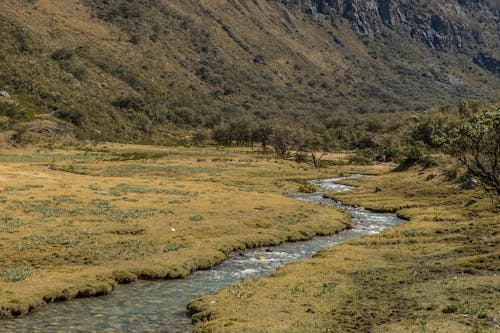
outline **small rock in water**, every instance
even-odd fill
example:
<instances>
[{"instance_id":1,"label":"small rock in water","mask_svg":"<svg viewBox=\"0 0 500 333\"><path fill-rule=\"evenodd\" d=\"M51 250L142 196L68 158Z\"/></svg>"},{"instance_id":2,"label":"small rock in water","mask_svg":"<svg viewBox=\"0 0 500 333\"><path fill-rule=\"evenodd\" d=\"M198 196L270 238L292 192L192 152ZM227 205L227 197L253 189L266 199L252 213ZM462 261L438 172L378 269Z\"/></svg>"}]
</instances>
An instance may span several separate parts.
<instances>
[{"instance_id":1,"label":"small rock in water","mask_svg":"<svg viewBox=\"0 0 500 333\"><path fill-rule=\"evenodd\" d=\"M380 187L376 187L375 192L376 193L382 192L382 189Z\"/></svg>"},{"instance_id":2,"label":"small rock in water","mask_svg":"<svg viewBox=\"0 0 500 333\"><path fill-rule=\"evenodd\" d=\"M258 256L257 259L260 260L265 260L266 259L265 256Z\"/></svg>"},{"instance_id":3,"label":"small rock in water","mask_svg":"<svg viewBox=\"0 0 500 333\"><path fill-rule=\"evenodd\" d=\"M269 248L266 248L265 251L266 252L271 253L269 252L273 252L273 250Z\"/></svg>"}]
</instances>

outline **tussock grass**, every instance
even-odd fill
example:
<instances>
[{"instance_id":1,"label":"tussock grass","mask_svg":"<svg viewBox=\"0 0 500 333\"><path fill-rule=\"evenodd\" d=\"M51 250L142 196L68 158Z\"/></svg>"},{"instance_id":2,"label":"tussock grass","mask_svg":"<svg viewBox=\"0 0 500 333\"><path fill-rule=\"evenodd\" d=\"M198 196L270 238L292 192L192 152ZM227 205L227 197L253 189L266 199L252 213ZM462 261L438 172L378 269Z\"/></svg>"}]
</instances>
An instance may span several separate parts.
<instances>
[{"instance_id":1,"label":"tussock grass","mask_svg":"<svg viewBox=\"0 0 500 333\"><path fill-rule=\"evenodd\" d=\"M321 234L331 234L346 227L350 223L346 214L331 208L297 202L284 196L289 191L296 191L301 184L280 179L325 177L326 170L314 170L304 165L299 171L293 161L276 163L266 155L261 156L249 149L191 149L107 144L99 146L61 147L0 151L0 182L0 273L0 316L21 315L47 302L109 293L119 283L128 283L137 279L168 278L182 277L197 269L209 268L223 260L232 252L260 246L269 246L288 240L302 240Z\"/></svg>"},{"instance_id":2,"label":"tussock grass","mask_svg":"<svg viewBox=\"0 0 500 333\"><path fill-rule=\"evenodd\" d=\"M379 235L366 236L320 252L312 259L287 265L268 278L244 281L234 286L219 291L216 295L192 302L189 306L196 324L195 332L497 332L500 306L498 295L498 276L500 269L499 237L500 219L488 199L475 190L461 190L459 185L446 181L446 175L437 169L423 171L413 170L398 173L382 172L377 165L379 176L346 181L357 188L351 192L332 194L335 198L353 205L359 205L380 211L396 212L410 221ZM478 198L473 203L469 203L471 197Z\"/></svg>"}]
</instances>

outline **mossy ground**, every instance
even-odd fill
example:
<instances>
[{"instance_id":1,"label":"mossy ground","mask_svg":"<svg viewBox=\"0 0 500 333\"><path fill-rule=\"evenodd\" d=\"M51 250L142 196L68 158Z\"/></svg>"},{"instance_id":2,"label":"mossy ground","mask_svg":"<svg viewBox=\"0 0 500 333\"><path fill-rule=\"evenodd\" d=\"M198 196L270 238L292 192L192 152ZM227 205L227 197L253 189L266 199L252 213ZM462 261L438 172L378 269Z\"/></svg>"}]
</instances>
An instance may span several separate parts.
<instances>
[{"instance_id":1,"label":"mossy ground","mask_svg":"<svg viewBox=\"0 0 500 333\"><path fill-rule=\"evenodd\" d=\"M317 171L305 164L274 160L272 156L242 149L236 150L110 145L77 147L3 150L0 155L0 316L19 315L47 302L109 293L118 283L127 283L139 278L175 278L184 276L197 269L208 268L220 262L230 253L236 250L279 243L288 240L306 239L318 234L332 234L350 224L347 214L331 208L296 202L282 194L300 187L300 179L331 176L328 170Z\"/></svg>"},{"instance_id":2,"label":"mossy ground","mask_svg":"<svg viewBox=\"0 0 500 333\"><path fill-rule=\"evenodd\" d=\"M363 237L321 252L310 260L286 265L269 278L244 281L204 299L192 302L189 306L194 313L193 319L197 321L196 332L498 332L500 307L498 275L500 270L499 236L500 220L487 197L483 197L478 190L462 190L458 184L447 182L438 169L423 171L389 172L390 165L383 173L378 165L378 176L347 181L359 187L352 192L333 194L336 198L353 205L359 205L380 211L393 211L407 218L409 222L377 235Z\"/></svg>"}]
</instances>

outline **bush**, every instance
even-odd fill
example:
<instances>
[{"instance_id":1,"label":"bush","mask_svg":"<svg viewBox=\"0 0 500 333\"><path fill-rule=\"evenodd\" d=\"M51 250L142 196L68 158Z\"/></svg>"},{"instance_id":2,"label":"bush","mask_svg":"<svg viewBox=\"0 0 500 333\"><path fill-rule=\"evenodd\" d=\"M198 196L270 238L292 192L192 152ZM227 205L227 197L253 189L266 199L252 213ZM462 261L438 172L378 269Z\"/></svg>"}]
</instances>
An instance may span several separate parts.
<instances>
[{"instance_id":1,"label":"bush","mask_svg":"<svg viewBox=\"0 0 500 333\"><path fill-rule=\"evenodd\" d=\"M478 178L487 192L498 196L500 192L500 104L484 109L478 116L454 130L445 139L447 142L447 149L450 154L458 159L467 169L469 174Z\"/></svg>"},{"instance_id":2,"label":"bush","mask_svg":"<svg viewBox=\"0 0 500 333\"><path fill-rule=\"evenodd\" d=\"M217 126L212 130L212 138L217 144L226 146L230 145L232 140L229 131L228 127L226 124L222 124Z\"/></svg>"},{"instance_id":3,"label":"bush","mask_svg":"<svg viewBox=\"0 0 500 333\"><path fill-rule=\"evenodd\" d=\"M302 152L297 152L295 155L295 161L298 163L305 163L309 161L309 159L306 153Z\"/></svg>"},{"instance_id":4,"label":"bush","mask_svg":"<svg viewBox=\"0 0 500 333\"><path fill-rule=\"evenodd\" d=\"M364 149L362 150L358 150L353 153L349 158L349 163L351 164L364 165L371 163L373 160L374 152L370 149Z\"/></svg>"},{"instance_id":5,"label":"bush","mask_svg":"<svg viewBox=\"0 0 500 333\"><path fill-rule=\"evenodd\" d=\"M55 117L68 122L76 126L81 126L84 122L84 120L85 116L83 112L78 110L58 110L54 115Z\"/></svg>"},{"instance_id":6,"label":"bush","mask_svg":"<svg viewBox=\"0 0 500 333\"><path fill-rule=\"evenodd\" d=\"M395 171L403 171L409 169L409 168L418 164L423 161L425 156L424 151L425 146L423 142L419 141L412 145L408 146L403 149L402 155L400 158L400 163Z\"/></svg>"},{"instance_id":7,"label":"bush","mask_svg":"<svg viewBox=\"0 0 500 333\"><path fill-rule=\"evenodd\" d=\"M433 157L429 155L425 155L421 161L420 162L420 166L421 164L422 168L426 169L437 166L437 163Z\"/></svg>"},{"instance_id":8,"label":"bush","mask_svg":"<svg viewBox=\"0 0 500 333\"><path fill-rule=\"evenodd\" d=\"M143 109L145 105L145 102L141 97L137 96L132 96L128 95L130 96L122 96L115 99L112 103L113 106L123 109L132 109L136 111L144 110Z\"/></svg>"},{"instance_id":9,"label":"bush","mask_svg":"<svg viewBox=\"0 0 500 333\"><path fill-rule=\"evenodd\" d=\"M449 181L457 179L459 172L460 167L455 165L445 170L444 174L447 180Z\"/></svg>"},{"instance_id":10,"label":"bush","mask_svg":"<svg viewBox=\"0 0 500 333\"><path fill-rule=\"evenodd\" d=\"M198 129L193 135L192 140L194 145L200 145L205 142L210 138L210 132L206 129Z\"/></svg>"},{"instance_id":11,"label":"bush","mask_svg":"<svg viewBox=\"0 0 500 333\"><path fill-rule=\"evenodd\" d=\"M32 44L28 38L26 36L24 32L19 29L18 29L13 34L21 52L26 53L31 53L33 52L33 48Z\"/></svg>"},{"instance_id":12,"label":"bush","mask_svg":"<svg viewBox=\"0 0 500 333\"><path fill-rule=\"evenodd\" d=\"M3 281L8 282L16 282L24 280L30 276L32 275L31 271L19 268L14 268L12 269L8 268L0 272L0 277Z\"/></svg>"},{"instance_id":13,"label":"bush","mask_svg":"<svg viewBox=\"0 0 500 333\"><path fill-rule=\"evenodd\" d=\"M16 113L16 106L10 103L6 103L0 102L0 116L6 116L13 119Z\"/></svg>"},{"instance_id":14,"label":"bush","mask_svg":"<svg viewBox=\"0 0 500 333\"><path fill-rule=\"evenodd\" d=\"M51 55L52 59L56 60L57 61L69 60L70 59L74 56L74 50L64 48L54 51Z\"/></svg>"},{"instance_id":15,"label":"bush","mask_svg":"<svg viewBox=\"0 0 500 333\"><path fill-rule=\"evenodd\" d=\"M299 192L304 193L313 193L317 192L317 188L315 186L308 184L304 184L299 187Z\"/></svg>"}]
</instances>

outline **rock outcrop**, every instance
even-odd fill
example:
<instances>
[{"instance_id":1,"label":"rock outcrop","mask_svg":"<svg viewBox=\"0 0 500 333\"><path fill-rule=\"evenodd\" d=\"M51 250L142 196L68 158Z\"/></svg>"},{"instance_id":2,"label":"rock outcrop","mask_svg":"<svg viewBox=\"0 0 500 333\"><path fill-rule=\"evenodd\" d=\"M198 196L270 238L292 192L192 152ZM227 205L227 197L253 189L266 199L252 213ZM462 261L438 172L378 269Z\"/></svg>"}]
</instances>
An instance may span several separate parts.
<instances>
[{"instance_id":1,"label":"rock outcrop","mask_svg":"<svg viewBox=\"0 0 500 333\"><path fill-rule=\"evenodd\" d=\"M333 20L343 19L350 21L357 34L373 37L379 36L386 38L392 34L399 38L403 38L422 43L427 48L436 53L447 52L458 52L466 55L477 65L500 78L500 55L498 51L500 47L500 0L454 0L450 1L436 0L424 2L413 0L281 0L289 6L297 6L305 13L317 16L322 15L328 16ZM496 54L484 50L497 50Z\"/></svg>"},{"instance_id":2,"label":"rock outcrop","mask_svg":"<svg viewBox=\"0 0 500 333\"><path fill-rule=\"evenodd\" d=\"M329 15L334 19L341 17L350 21L359 33L371 36L389 31L423 42L430 48L440 51L451 50L462 52L471 51L479 45L483 45L489 39L498 46L499 36L499 16L500 0L459 0L447 1L437 0L425 2L412 0L282 0L290 6L298 5L306 13L317 15ZM484 36L484 25L491 25L496 34L492 36Z\"/></svg>"}]
</instances>

